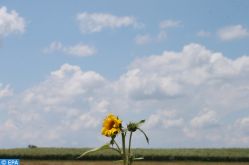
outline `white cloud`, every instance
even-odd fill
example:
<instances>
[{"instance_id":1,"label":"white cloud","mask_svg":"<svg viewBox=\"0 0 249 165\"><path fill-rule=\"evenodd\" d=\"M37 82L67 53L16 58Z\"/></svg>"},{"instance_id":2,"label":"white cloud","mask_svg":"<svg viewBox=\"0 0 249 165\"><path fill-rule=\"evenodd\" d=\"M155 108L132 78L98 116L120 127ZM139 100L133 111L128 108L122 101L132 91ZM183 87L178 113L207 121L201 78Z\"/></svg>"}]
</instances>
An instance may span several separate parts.
<instances>
[{"instance_id":1,"label":"white cloud","mask_svg":"<svg viewBox=\"0 0 249 165\"><path fill-rule=\"evenodd\" d=\"M229 123L229 127L224 130L219 130L223 132L221 133L224 134L223 138L222 140L227 142L231 144L231 146L235 146L246 147L249 142L249 133L248 129L249 123L249 117L247 113L246 115L242 117L238 117L234 122Z\"/></svg>"},{"instance_id":2,"label":"white cloud","mask_svg":"<svg viewBox=\"0 0 249 165\"><path fill-rule=\"evenodd\" d=\"M93 104L95 105L93 106L94 108L93 109L98 112L105 113L108 111L110 104L110 102L104 99L99 101Z\"/></svg>"},{"instance_id":3,"label":"white cloud","mask_svg":"<svg viewBox=\"0 0 249 165\"><path fill-rule=\"evenodd\" d=\"M83 114L81 115L70 123L69 122L68 128L74 131L78 131L82 129L83 128L96 128L100 123L100 121L96 118L88 114Z\"/></svg>"},{"instance_id":4,"label":"white cloud","mask_svg":"<svg viewBox=\"0 0 249 165\"><path fill-rule=\"evenodd\" d=\"M210 78L214 78L235 75L242 71L241 69L247 70L248 56L242 57L235 60L228 59L220 53L213 53L209 50L202 46L198 44L190 44L185 46L181 52L170 52L166 51L161 55L156 55L135 60L131 65L131 68L140 70L148 72L145 74L151 74L154 72L155 76L163 76L173 79L171 80L182 81L187 84L198 84L204 82ZM244 63L242 69L239 64L239 63Z\"/></svg>"},{"instance_id":5,"label":"white cloud","mask_svg":"<svg viewBox=\"0 0 249 165\"><path fill-rule=\"evenodd\" d=\"M165 39L166 37L167 39L167 33L164 31L160 31L158 35L157 36L157 41L161 41Z\"/></svg>"},{"instance_id":6,"label":"white cloud","mask_svg":"<svg viewBox=\"0 0 249 165\"><path fill-rule=\"evenodd\" d=\"M174 28L182 26L182 22L181 21L169 20L164 20L159 23L160 30L157 35L145 34L141 35L141 34L136 36L134 39L135 43L138 45L144 45L154 43L158 43L166 39L168 35L167 34L166 30L170 28Z\"/></svg>"},{"instance_id":7,"label":"white cloud","mask_svg":"<svg viewBox=\"0 0 249 165\"><path fill-rule=\"evenodd\" d=\"M13 89L10 88L10 85L5 85L4 87L4 85L0 83L0 99L7 96L11 96L13 93Z\"/></svg>"},{"instance_id":8,"label":"white cloud","mask_svg":"<svg viewBox=\"0 0 249 165\"><path fill-rule=\"evenodd\" d=\"M166 30L170 28L174 28L182 26L182 25L181 21L169 20L164 20L162 21L161 21L159 25L160 29L159 33L156 35L145 34L141 35L137 35L134 39L135 43L138 45L144 45L154 43L158 43L166 39L167 37L167 35Z\"/></svg>"},{"instance_id":9,"label":"white cloud","mask_svg":"<svg viewBox=\"0 0 249 165\"><path fill-rule=\"evenodd\" d=\"M235 126L236 128L241 130L243 134L248 135L249 135L249 129L248 131L249 125L249 117L242 117L244 118L240 118L235 121Z\"/></svg>"},{"instance_id":10,"label":"white cloud","mask_svg":"<svg viewBox=\"0 0 249 165\"><path fill-rule=\"evenodd\" d=\"M84 13L79 13L77 16L77 20L79 24L81 32L84 34L84 33L88 33L99 32L103 30L104 29L108 28L112 29L116 28L127 27L131 26L135 27L139 24L138 23L134 17L127 16L123 16L121 17L106 13L92 13L82 12Z\"/></svg>"},{"instance_id":11,"label":"white cloud","mask_svg":"<svg viewBox=\"0 0 249 165\"><path fill-rule=\"evenodd\" d=\"M44 53L50 53L58 51L63 51L64 48L63 47L62 43L60 42L55 41L53 42L49 45L49 47L44 49Z\"/></svg>"},{"instance_id":12,"label":"white cloud","mask_svg":"<svg viewBox=\"0 0 249 165\"><path fill-rule=\"evenodd\" d=\"M167 36L166 32L164 31L160 31L157 36L152 36L148 34L141 35L137 35L134 40L136 44L140 45L144 45L152 43L157 43L163 41Z\"/></svg>"},{"instance_id":13,"label":"white cloud","mask_svg":"<svg viewBox=\"0 0 249 165\"><path fill-rule=\"evenodd\" d=\"M200 112L200 114L193 118L190 123L192 127L199 128L211 127L217 125L217 123L218 121L216 112L211 110L205 109L204 111Z\"/></svg>"},{"instance_id":14,"label":"white cloud","mask_svg":"<svg viewBox=\"0 0 249 165\"><path fill-rule=\"evenodd\" d=\"M238 39L249 37L249 33L248 29L247 29L241 25L234 25L230 26L224 27L219 30L218 31L218 35L221 40L225 41L229 41L233 40Z\"/></svg>"},{"instance_id":15,"label":"white cloud","mask_svg":"<svg viewBox=\"0 0 249 165\"><path fill-rule=\"evenodd\" d=\"M146 34L144 35L137 35L135 38L135 43L139 45L142 45L147 44L151 42L152 42L152 37L150 35Z\"/></svg>"},{"instance_id":16,"label":"white cloud","mask_svg":"<svg viewBox=\"0 0 249 165\"><path fill-rule=\"evenodd\" d=\"M96 51L95 48L91 47L87 45L81 44L76 44L78 45L71 46L67 48L66 49L66 53L78 56L89 56L95 54Z\"/></svg>"},{"instance_id":17,"label":"white cloud","mask_svg":"<svg viewBox=\"0 0 249 165\"><path fill-rule=\"evenodd\" d=\"M201 45L196 44L185 45L182 50L178 52L166 51L159 55L154 55L147 57L137 59L131 64L127 73L121 76L118 82L116 82L116 90L126 96L123 100L128 98L131 108L146 112L150 111L151 113L147 119L146 129L153 128L153 130L158 130L159 135L165 138L176 138L178 135L188 141L190 145L199 146L230 146L237 145L241 146L239 140L236 141L235 135L231 133L229 127L232 125L222 125L227 122L225 118L227 114L234 114L242 112L249 108L249 104L247 100L249 95L248 85L249 79L247 75L249 74L249 56L243 56L236 59L230 59L218 52L213 52ZM166 109L162 111L164 112L169 110L164 108L174 109L179 114L171 118L167 118L163 115L153 111L159 109ZM159 133L165 129L171 132L167 134ZM169 142L169 144L175 143L176 145L180 142L176 140L173 142ZM175 129L171 131L172 125L178 125ZM192 143L193 139L199 141L196 144ZM225 137L227 141L222 141ZM244 145L249 143L245 141ZM151 135L156 134L154 131Z\"/></svg>"},{"instance_id":18,"label":"white cloud","mask_svg":"<svg viewBox=\"0 0 249 165\"><path fill-rule=\"evenodd\" d=\"M63 64L59 70L52 72L50 78L36 87L26 91L24 96L24 100L28 102L35 102L41 104L45 106L54 106L73 101L74 98L81 95L88 95L102 87L100 86L105 83L105 79L99 74L92 71L85 72L81 71L80 67L67 64Z\"/></svg>"},{"instance_id":19,"label":"white cloud","mask_svg":"<svg viewBox=\"0 0 249 165\"><path fill-rule=\"evenodd\" d=\"M168 128L175 128L183 126L184 120L183 118L177 118L178 116L175 111L171 110L160 110L150 115L147 120L145 126L147 129L159 127Z\"/></svg>"},{"instance_id":20,"label":"white cloud","mask_svg":"<svg viewBox=\"0 0 249 165\"><path fill-rule=\"evenodd\" d=\"M5 101L0 103L0 110L5 119L0 121L0 130L3 135L0 142L1 146L18 145L29 143L40 145L75 146L93 146L103 142L98 140L100 136L101 122L104 116L111 111L116 114L125 122L146 119L145 130L149 134L153 147L175 146L182 147L206 147L211 146L232 147L249 145L247 138L248 118L237 117L239 113L249 117L247 110L249 106L248 98L249 94L249 56L243 56L236 59L227 58L221 53L212 51L199 44L193 43L187 45L180 51L166 51L158 55L153 55L134 60L128 68L127 72L122 74L117 80L108 80L94 71L83 71L79 66L66 64L54 71L43 81L35 86L11 97L7 97ZM140 141L136 141L134 145L140 145ZM9 128L17 130L12 133ZM55 46L60 48L60 44ZM142 147L145 144L141 142Z\"/></svg>"},{"instance_id":21,"label":"white cloud","mask_svg":"<svg viewBox=\"0 0 249 165\"><path fill-rule=\"evenodd\" d=\"M60 53L67 54L73 56L77 56L82 57L91 56L95 54L96 53L96 49L94 47L80 43L72 46L64 46L61 42L53 41L48 47L43 50L44 53Z\"/></svg>"},{"instance_id":22,"label":"white cloud","mask_svg":"<svg viewBox=\"0 0 249 165\"><path fill-rule=\"evenodd\" d=\"M173 79L170 77L165 77L155 74L146 73L142 70L138 69L131 69L131 70L126 73L126 74L122 75L118 83L119 88L121 88L120 90L127 94L128 96L138 100L143 99L159 99L165 97L174 97L181 93L181 88L179 84Z\"/></svg>"},{"instance_id":23,"label":"white cloud","mask_svg":"<svg viewBox=\"0 0 249 165\"><path fill-rule=\"evenodd\" d=\"M202 30L198 32L197 35L197 36L202 37L210 37L211 33L207 31Z\"/></svg>"},{"instance_id":24,"label":"white cloud","mask_svg":"<svg viewBox=\"0 0 249 165\"><path fill-rule=\"evenodd\" d=\"M18 13L16 11L12 10L13 11L8 11L6 7L2 6L4 7L0 7L0 38L3 37L5 37L13 33L23 33L25 31L25 27L26 27L24 18L20 17Z\"/></svg>"},{"instance_id":25,"label":"white cloud","mask_svg":"<svg viewBox=\"0 0 249 165\"><path fill-rule=\"evenodd\" d=\"M141 35L137 35L134 40L136 44L140 45L144 45L152 43L157 43L162 41L167 37L167 33L164 31L160 31L158 35L156 36L152 36L148 34Z\"/></svg>"},{"instance_id":26,"label":"white cloud","mask_svg":"<svg viewBox=\"0 0 249 165\"><path fill-rule=\"evenodd\" d=\"M77 146L81 142L82 138L87 139L94 131L95 137L99 132L100 118L102 118L108 107L108 101L98 97L98 93L101 93L107 81L102 76L95 72L89 71L84 72L77 66L67 64L63 64L58 70L53 71L47 79L34 87L30 88L6 101L0 103L0 111L4 113L6 120L0 120L0 130L5 136L1 137L5 140L5 146L12 145L16 145L20 147L26 147L21 145L35 144L39 146L60 146L62 145L67 146L73 145ZM78 139L76 144L72 138L72 137ZM11 133L14 129L14 133Z\"/></svg>"},{"instance_id":27,"label":"white cloud","mask_svg":"<svg viewBox=\"0 0 249 165\"><path fill-rule=\"evenodd\" d=\"M161 29L174 28L182 26L182 22L178 20L164 20L160 22L159 26Z\"/></svg>"}]
</instances>

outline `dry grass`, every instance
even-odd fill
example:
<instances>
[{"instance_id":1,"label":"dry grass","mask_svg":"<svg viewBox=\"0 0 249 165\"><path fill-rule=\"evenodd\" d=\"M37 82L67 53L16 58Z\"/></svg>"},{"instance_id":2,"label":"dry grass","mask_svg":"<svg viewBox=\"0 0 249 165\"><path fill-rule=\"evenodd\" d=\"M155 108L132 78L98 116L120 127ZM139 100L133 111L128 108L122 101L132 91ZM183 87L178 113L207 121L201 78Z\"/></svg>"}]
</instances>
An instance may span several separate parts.
<instances>
[{"instance_id":1,"label":"dry grass","mask_svg":"<svg viewBox=\"0 0 249 165\"><path fill-rule=\"evenodd\" d=\"M21 165L122 165L122 163L118 163L107 161L21 161ZM249 163L248 162L243 163L231 162L137 162L133 164L136 165L249 165Z\"/></svg>"}]
</instances>

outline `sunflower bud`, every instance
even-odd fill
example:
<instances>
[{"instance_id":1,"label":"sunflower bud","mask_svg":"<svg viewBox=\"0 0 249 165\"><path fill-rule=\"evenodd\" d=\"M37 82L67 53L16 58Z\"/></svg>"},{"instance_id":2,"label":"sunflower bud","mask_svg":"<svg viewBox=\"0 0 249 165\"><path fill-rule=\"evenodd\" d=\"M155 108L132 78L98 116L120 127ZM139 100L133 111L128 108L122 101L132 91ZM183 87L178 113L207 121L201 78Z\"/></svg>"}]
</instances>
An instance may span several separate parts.
<instances>
[{"instance_id":1,"label":"sunflower bud","mask_svg":"<svg viewBox=\"0 0 249 165\"><path fill-rule=\"evenodd\" d=\"M128 131L133 132L135 132L138 128L137 123L129 123L127 126Z\"/></svg>"}]
</instances>

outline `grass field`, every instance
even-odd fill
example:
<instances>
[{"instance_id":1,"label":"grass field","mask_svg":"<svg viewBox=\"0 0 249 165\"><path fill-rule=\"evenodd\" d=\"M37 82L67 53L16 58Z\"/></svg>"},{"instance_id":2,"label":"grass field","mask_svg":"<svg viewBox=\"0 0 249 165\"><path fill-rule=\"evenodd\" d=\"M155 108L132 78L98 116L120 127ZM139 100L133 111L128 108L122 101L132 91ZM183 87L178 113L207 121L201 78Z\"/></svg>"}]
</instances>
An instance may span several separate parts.
<instances>
[{"instance_id":1,"label":"grass field","mask_svg":"<svg viewBox=\"0 0 249 165\"><path fill-rule=\"evenodd\" d=\"M94 161L90 162L82 161L61 161L21 161L21 165L122 165L122 163L116 163L108 161ZM133 164L136 165L248 165L249 163L244 162L244 163L233 162L227 163L229 162L218 162L220 163L214 162L176 162L146 162L142 161L144 162L137 162Z\"/></svg>"},{"instance_id":2,"label":"grass field","mask_svg":"<svg viewBox=\"0 0 249 165\"><path fill-rule=\"evenodd\" d=\"M249 149L135 149L133 153L139 157L143 156L145 161L195 161L218 162L249 162ZM88 149L64 148L35 148L33 149L24 148L20 149L0 149L0 158L17 158L23 160L77 160L76 158L82 153ZM119 160L120 156L108 150L104 151L93 154L90 154L82 158L84 160Z\"/></svg>"}]
</instances>

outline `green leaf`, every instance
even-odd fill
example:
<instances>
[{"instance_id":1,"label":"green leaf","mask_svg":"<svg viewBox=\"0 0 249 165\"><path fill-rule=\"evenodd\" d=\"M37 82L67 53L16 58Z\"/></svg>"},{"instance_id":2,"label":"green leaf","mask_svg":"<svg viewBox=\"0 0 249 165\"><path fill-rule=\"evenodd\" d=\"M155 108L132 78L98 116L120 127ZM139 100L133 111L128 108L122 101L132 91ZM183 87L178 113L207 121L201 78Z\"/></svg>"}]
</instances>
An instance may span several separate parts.
<instances>
[{"instance_id":1,"label":"green leaf","mask_svg":"<svg viewBox=\"0 0 249 165\"><path fill-rule=\"evenodd\" d=\"M146 122L145 121L145 120L142 120L136 123L137 128L138 127L142 126L140 125Z\"/></svg>"},{"instance_id":2,"label":"green leaf","mask_svg":"<svg viewBox=\"0 0 249 165\"><path fill-rule=\"evenodd\" d=\"M149 139L146 134L142 129L138 128L144 135L148 144L149 144Z\"/></svg>"},{"instance_id":3,"label":"green leaf","mask_svg":"<svg viewBox=\"0 0 249 165\"><path fill-rule=\"evenodd\" d=\"M110 149L110 143L108 143L100 147L89 150L85 152L78 157L77 156L78 159L90 153L92 153L102 150L106 149Z\"/></svg>"}]
</instances>

